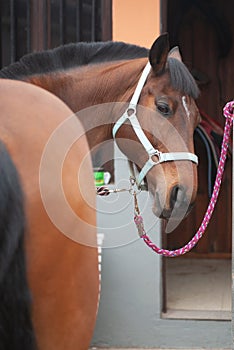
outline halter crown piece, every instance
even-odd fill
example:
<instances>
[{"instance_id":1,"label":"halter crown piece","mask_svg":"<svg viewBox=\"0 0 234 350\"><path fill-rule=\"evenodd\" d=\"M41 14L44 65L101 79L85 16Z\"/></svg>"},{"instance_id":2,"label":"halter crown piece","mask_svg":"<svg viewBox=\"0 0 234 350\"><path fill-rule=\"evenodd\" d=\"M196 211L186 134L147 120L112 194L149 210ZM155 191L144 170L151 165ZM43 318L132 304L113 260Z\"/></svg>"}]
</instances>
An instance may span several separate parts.
<instances>
[{"instance_id":1,"label":"halter crown piece","mask_svg":"<svg viewBox=\"0 0 234 350\"><path fill-rule=\"evenodd\" d=\"M124 124L126 120L129 120L132 126L135 133L148 154L149 158L141 170L136 181L137 186L140 187L141 184L146 175L151 169L153 167L158 164L169 161L173 161L186 160L191 161L196 164L198 164L198 158L195 154L187 152L181 152L163 153L156 149L155 149L146 136L140 125L136 114L136 110L140 95L148 76L151 69L150 61L148 62L143 71L136 88L134 93L126 110L116 123L113 128L112 132L114 140L116 138L116 134L120 127ZM152 158L152 156L156 156L157 160L155 162Z\"/></svg>"}]
</instances>

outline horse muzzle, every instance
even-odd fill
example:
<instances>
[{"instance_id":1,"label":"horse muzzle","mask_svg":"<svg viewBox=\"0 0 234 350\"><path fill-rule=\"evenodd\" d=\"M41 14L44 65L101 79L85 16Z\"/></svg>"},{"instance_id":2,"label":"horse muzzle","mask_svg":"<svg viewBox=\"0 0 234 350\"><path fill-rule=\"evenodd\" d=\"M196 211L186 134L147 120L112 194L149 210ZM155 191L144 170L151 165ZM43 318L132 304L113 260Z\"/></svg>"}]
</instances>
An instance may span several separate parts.
<instances>
[{"instance_id":1,"label":"horse muzzle","mask_svg":"<svg viewBox=\"0 0 234 350\"><path fill-rule=\"evenodd\" d=\"M153 213L160 218L165 219L171 219L180 220L187 216L193 207L195 199L195 196L192 194L188 194L188 191L181 185L174 185L167 196L165 196L156 192L154 197Z\"/></svg>"}]
</instances>

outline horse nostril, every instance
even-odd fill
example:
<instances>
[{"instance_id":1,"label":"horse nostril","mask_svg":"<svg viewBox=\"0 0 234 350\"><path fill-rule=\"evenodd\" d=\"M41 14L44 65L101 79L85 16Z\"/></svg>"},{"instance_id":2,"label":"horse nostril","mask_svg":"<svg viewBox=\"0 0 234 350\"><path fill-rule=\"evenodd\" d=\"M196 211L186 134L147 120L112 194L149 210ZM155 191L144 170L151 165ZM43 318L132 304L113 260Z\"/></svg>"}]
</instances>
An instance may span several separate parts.
<instances>
[{"instance_id":1,"label":"horse nostril","mask_svg":"<svg viewBox=\"0 0 234 350\"><path fill-rule=\"evenodd\" d=\"M183 187L179 185L177 185L173 187L171 191L170 202L171 209L172 207L173 209L176 203L177 202L181 204L183 201L185 197L185 191Z\"/></svg>"}]
</instances>

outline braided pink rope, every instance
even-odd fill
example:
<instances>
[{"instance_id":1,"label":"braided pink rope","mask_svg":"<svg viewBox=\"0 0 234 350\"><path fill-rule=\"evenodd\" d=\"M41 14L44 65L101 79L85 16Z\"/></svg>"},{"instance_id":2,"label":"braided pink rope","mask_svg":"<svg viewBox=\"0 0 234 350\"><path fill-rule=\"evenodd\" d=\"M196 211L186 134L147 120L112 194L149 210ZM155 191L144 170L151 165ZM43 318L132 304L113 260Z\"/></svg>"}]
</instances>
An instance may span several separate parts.
<instances>
[{"instance_id":1,"label":"braided pink rope","mask_svg":"<svg viewBox=\"0 0 234 350\"><path fill-rule=\"evenodd\" d=\"M150 239L145 232L143 222L143 218L139 215L135 215L134 220L139 232L140 236L151 249L157 253L169 257L174 257L182 255L190 251L197 243L203 235L207 227L213 213L218 196L219 192L225 164L227 153L230 134L233 121L234 113L234 100L225 105L223 112L226 119L220 157L215 183L211 199L206 212L203 220L198 230L192 239L184 246L178 249L169 251L171 250L162 249L156 246Z\"/></svg>"}]
</instances>

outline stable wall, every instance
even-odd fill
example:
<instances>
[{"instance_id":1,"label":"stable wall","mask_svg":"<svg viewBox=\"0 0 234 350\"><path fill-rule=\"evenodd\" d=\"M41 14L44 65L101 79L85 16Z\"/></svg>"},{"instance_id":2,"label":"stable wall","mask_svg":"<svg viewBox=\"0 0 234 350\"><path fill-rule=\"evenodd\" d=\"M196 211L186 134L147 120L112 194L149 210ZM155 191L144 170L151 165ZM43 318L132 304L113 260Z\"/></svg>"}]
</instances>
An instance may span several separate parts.
<instances>
[{"instance_id":1,"label":"stable wall","mask_svg":"<svg viewBox=\"0 0 234 350\"><path fill-rule=\"evenodd\" d=\"M113 41L122 41L150 48L155 39L157 38L160 32L160 0L113 0L112 4L113 14L113 23L112 21L113 29Z\"/></svg>"}]
</instances>

